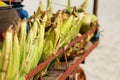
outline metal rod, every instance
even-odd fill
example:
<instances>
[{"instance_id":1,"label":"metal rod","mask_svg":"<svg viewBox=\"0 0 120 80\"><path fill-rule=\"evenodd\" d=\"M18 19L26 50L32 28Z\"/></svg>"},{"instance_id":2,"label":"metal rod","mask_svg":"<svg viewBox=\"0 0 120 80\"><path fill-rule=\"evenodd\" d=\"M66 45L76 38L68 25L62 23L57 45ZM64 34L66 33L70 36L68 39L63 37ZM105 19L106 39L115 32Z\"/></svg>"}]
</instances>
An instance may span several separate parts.
<instances>
[{"instance_id":1,"label":"metal rod","mask_svg":"<svg viewBox=\"0 0 120 80\"><path fill-rule=\"evenodd\" d=\"M94 0L93 9L93 15L94 13L97 17L98 7L98 0Z\"/></svg>"},{"instance_id":2,"label":"metal rod","mask_svg":"<svg viewBox=\"0 0 120 80\"><path fill-rule=\"evenodd\" d=\"M75 63L66 70L57 80L65 80L76 68L76 66L77 68L79 64L91 53L94 49L95 48L96 48L99 42L100 41L96 41L83 55L78 59L77 59Z\"/></svg>"},{"instance_id":3,"label":"metal rod","mask_svg":"<svg viewBox=\"0 0 120 80\"><path fill-rule=\"evenodd\" d=\"M40 71L40 80L42 80L42 71Z\"/></svg>"},{"instance_id":4,"label":"metal rod","mask_svg":"<svg viewBox=\"0 0 120 80\"><path fill-rule=\"evenodd\" d=\"M68 67L68 63L66 53L66 49L64 47L64 57L66 65L66 70Z\"/></svg>"}]
</instances>

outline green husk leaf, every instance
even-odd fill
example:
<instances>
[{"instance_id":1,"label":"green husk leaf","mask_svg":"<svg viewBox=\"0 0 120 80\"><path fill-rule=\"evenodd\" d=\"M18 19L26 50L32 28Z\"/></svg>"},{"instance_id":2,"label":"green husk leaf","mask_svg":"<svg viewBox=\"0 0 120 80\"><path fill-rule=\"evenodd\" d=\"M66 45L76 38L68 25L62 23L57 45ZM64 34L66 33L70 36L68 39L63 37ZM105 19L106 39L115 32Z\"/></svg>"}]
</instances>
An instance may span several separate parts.
<instances>
[{"instance_id":1,"label":"green husk leaf","mask_svg":"<svg viewBox=\"0 0 120 80\"><path fill-rule=\"evenodd\" d=\"M42 22L40 25L39 19L37 22L40 29L40 31L38 33L38 39L36 43L36 46L34 54L31 59L30 63L31 65L30 64L30 69L34 68L38 63L41 57L43 49L44 41L44 36L45 32L44 34L45 30L45 22ZM47 19L47 15L45 14L43 18L44 21L48 20Z\"/></svg>"},{"instance_id":2,"label":"green husk leaf","mask_svg":"<svg viewBox=\"0 0 120 80\"><path fill-rule=\"evenodd\" d=\"M88 7L88 5L90 1L91 0L85 0L82 5L81 4L78 10L80 12L85 12Z\"/></svg>"},{"instance_id":3,"label":"green husk leaf","mask_svg":"<svg viewBox=\"0 0 120 80\"><path fill-rule=\"evenodd\" d=\"M70 40L69 39L69 33L72 25L74 21L73 22L74 16L72 14L69 18L64 21L63 22L62 27L61 25L61 30L60 43L59 47L65 46ZM66 40L65 41L65 39L66 39Z\"/></svg>"},{"instance_id":4,"label":"green husk leaf","mask_svg":"<svg viewBox=\"0 0 120 80\"><path fill-rule=\"evenodd\" d=\"M52 1L51 0L47 0L47 10L48 10L50 15L52 15L53 11Z\"/></svg>"},{"instance_id":5,"label":"green husk leaf","mask_svg":"<svg viewBox=\"0 0 120 80\"><path fill-rule=\"evenodd\" d=\"M42 1L40 1L39 6L37 11L43 11L43 6Z\"/></svg>"},{"instance_id":6,"label":"green husk leaf","mask_svg":"<svg viewBox=\"0 0 120 80\"><path fill-rule=\"evenodd\" d=\"M3 60L2 66L0 78L0 80L9 80L7 78L8 66L10 65L9 60L10 62L10 55L12 55L12 37L13 37L12 33L13 35L12 30L10 26L6 33L5 38L5 40L2 47L2 53L3 57L2 62Z\"/></svg>"},{"instance_id":7,"label":"green husk leaf","mask_svg":"<svg viewBox=\"0 0 120 80\"><path fill-rule=\"evenodd\" d=\"M41 56L40 62L44 61L46 59L52 54L53 54L56 49L57 44L59 40L60 35L60 31L61 23L60 15L58 15L54 22L54 23L51 28L50 30L51 30L47 36L46 37L44 46L43 51L42 58Z\"/></svg>"},{"instance_id":8,"label":"green husk leaf","mask_svg":"<svg viewBox=\"0 0 120 80\"><path fill-rule=\"evenodd\" d=\"M26 19L22 20L21 22L19 34L19 38L20 46L20 66L21 64L20 69L20 76L25 73L24 69L25 65L25 61L26 53L26 37L27 33L26 32L27 23Z\"/></svg>"},{"instance_id":9,"label":"green husk leaf","mask_svg":"<svg viewBox=\"0 0 120 80\"><path fill-rule=\"evenodd\" d=\"M98 18L94 15L90 13L86 13L84 18L83 19L82 27L81 28L80 33L84 33L92 28L92 26L96 26L98 23Z\"/></svg>"},{"instance_id":10,"label":"green husk leaf","mask_svg":"<svg viewBox=\"0 0 120 80\"><path fill-rule=\"evenodd\" d=\"M81 29L83 21L83 19L85 15L85 13L79 13L79 17L78 15L77 20L73 20L76 22L74 23L73 24L71 28L70 35L71 33L70 37L71 35L70 39L73 39L78 36L79 32Z\"/></svg>"},{"instance_id":11,"label":"green husk leaf","mask_svg":"<svg viewBox=\"0 0 120 80\"><path fill-rule=\"evenodd\" d=\"M71 14L72 12L71 1L72 0L68 0L67 11L67 13Z\"/></svg>"},{"instance_id":12,"label":"green husk leaf","mask_svg":"<svg viewBox=\"0 0 120 80\"><path fill-rule=\"evenodd\" d=\"M17 80L18 78L19 73L18 70L19 72L20 60L20 47L17 35L16 31L13 38L12 54L10 56L10 60L7 74L7 79L10 80Z\"/></svg>"}]
</instances>

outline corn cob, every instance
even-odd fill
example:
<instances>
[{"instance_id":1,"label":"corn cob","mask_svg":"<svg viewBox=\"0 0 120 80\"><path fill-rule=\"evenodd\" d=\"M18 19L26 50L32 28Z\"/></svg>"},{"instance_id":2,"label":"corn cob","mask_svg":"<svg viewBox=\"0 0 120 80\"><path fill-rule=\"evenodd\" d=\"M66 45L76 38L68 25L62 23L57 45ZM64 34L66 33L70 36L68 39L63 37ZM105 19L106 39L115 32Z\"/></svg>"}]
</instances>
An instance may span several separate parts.
<instances>
[{"instance_id":1,"label":"corn cob","mask_svg":"<svg viewBox=\"0 0 120 80\"><path fill-rule=\"evenodd\" d=\"M69 41L70 43L70 37L69 33L70 35L70 30L72 25L74 21L72 20L74 20L74 16L72 14L70 17L65 20L64 19L62 23L61 21L60 34L59 44L57 46L59 50L60 47L64 47ZM60 61L61 55L58 59L57 57L56 60L55 60L50 64L49 68L54 65L57 66L59 66L60 62L59 59ZM62 19L61 18L61 20L62 20Z\"/></svg>"},{"instance_id":2,"label":"corn cob","mask_svg":"<svg viewBox=\"0 0 120 80\"><path fill-rule=\"evenodd\" d=\"M35 43L33 43L34 38L33 37L33 29L29 29L31 30L29 31L26 43L26 53L27 57L26 55L26 60L25 64L27 68L25 68L26 70L25 71L27 72L31 69L29 67L32 56L34 53Z\"/></svg>"},{"instance_id":3,"label":"corn cob","mask_svg":"<svg viewBox=\"0 0 120 80\"><path fill-rule=\"evenodd\" d=\"M77 20L74 20L75 24L74 22L71 28L70 33L71 34L70 37L71 35L70 39L73 39L78 36L80 30L82 25L83 19L85 15L85 13L79 13L79 17L78 15Z\"/></svg>"},{"instance_id":4,"label":"corn cob","mask_svg":"<svg viewBox=\"0 0 120 80\"><path fill-rule=\"evenodd\" d=\"M40 29L40 31L38 33L38 40L36 44L36 48L35 49L34 54L31 59L30 63L31 65L30 64L30 69L34 68L38 63L41 57L43 49L44 39L45 26L45 22L43 22L40 24L39 20L38 23L38 25ZM46 13L43 19L45 21L47 20L47 16Z\"/></svg>"},{"instance_id":5,"label":"corn cob","mask_svg":"<svg viewBox=\"0 0 120 80\"><path fill-rule=\"evenodd\" d=\"M56 48L57 44L59 40L60 33L60 29L61 23L60 25L61 21L60 23L60 17L58 14L58 16L54 22L54 23L51 28L52 28L48 35L46 37L44 46L43 51L42 58L41 56L40 62L44 61L44 60L50 56L54 51Z\"/></svg>"},{"instance_id":6,"label":"corn cob","mask_svg":"<svg viewBox=\"0 0 120 80\"><path fill-rule=\"evenodd\" d=\"M25 73L24 68L25 64L26 50L26 43L25 45L26 41L26 30L27 22L28 21L25 20L21 21L21 22L19 34L19 38L20 46L20 66L21 64L20 69L20 76Z\"/></svg>"},{"instance_id":7,"label":"corn cob","mask_svg":"<svg viewBox=\"0 0 120 80\"><path fill-rule=\"evenodd\" d=\"M64 21L63 22L62 26L61 27L61 34L63 34L64 35L70 28L72 24L71 24L73 20L73 19L74 18L72 14L69 18Z\"/></svg>"},{"instance_id":8,"label":"corn cob","mask_svg":"<svg viewBox=\"0 0 120 80\"><path fill-rule=\"evenodd\" d=\"M72 14L69 18L64 21L63 22L61 28L61 34L60 39L60 43L59 47L60 47L67 45L65 44L69 42L67 35L68 37L70 29L71 28L74 16ZM65 39L66 39L66 40L65 41Z\"/></svg>"},{"instance_id":9,"label":"corn cob","mask_svg":"<svg viewBox=\"0 0 120 80\"><path fill-rule=\"evenodd\" d=\"M34 34L33 34L35 30L32 29L34 28L31 28L28 34L26 42L26 52L25 65L23 70L21 70L25 72L21 72L21 75L19 76L19 80L24 80L24 78L27 72L28 73L30 70L30 64L31 66L30 62L32 58L32 57L34 54L35 49L37 41L36 43L37 39L35 42L34 40L36 38L32 38L34 37ZM34 41L34 42L33 43L33 41Z\"/></svg>"},{"instance_id":10,"label":"corn cob","mask_svg":"<svg viewBox=\"0 0 120 80\"><path fill-rule=\"evenodd\" d=\"M84 33L89 30L90 30L92 26L96 26L98 23L98 19L95 15L88 13L86 13L84 18L83 19L82 27L81 28L80 33Z\"/></svg>"},{"instance_id":11,"label":"corn cob","mask_svg":"<svg viewBox=\"0 0 120 80\"><path fill-rule=\"evenodd\" d=\"M10 65L9 62L10 58L9 58L12 53L12 37L13 37L12 33L13 35L12 31L11 26L7 31L5 36L5 40L3 44L2 51L2 57L3 55L2 62L3 62L2 65L1 71L0 80L7 80L7 78L8 66Z\"/></svg>"},{"instance_id":12,"label":"corn cob","mask_svg":"<svg viewBox=\"0 0 120 80\"><path fill-rule=\"evenodd\" d=\"M15 31L13 39L12 53L11 55L10 53L10 59L8 69L7 76L7 80L18 80L19 71L18 73L19 69L20 61L20 48L18 39L17 34Z\"/></svg>"}]
</instances>

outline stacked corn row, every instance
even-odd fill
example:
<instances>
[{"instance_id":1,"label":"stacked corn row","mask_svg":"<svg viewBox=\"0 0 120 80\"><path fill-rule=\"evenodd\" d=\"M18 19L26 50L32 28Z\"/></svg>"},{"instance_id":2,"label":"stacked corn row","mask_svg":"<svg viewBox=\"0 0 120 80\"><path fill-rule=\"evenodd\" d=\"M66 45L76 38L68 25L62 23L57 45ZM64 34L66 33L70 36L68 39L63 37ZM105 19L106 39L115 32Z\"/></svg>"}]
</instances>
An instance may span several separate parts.
<instances>
[{"instance_id":1,"label":"stacked corn row","mask_svg":"<svg viewBox=\"0 0 120 80\"><path fill-rule=\"evenodd\" d=\"M89 1L90 0L85 0L85 1L81 6L77 8L75 7L71 7L70 0L68 0L68 5L67 9L63 10L59 10L58 12L54 13L53 14L52 4L51 0L48 0L47 9L45 12L42 8L42 2L40 2L40 5L37 11L27 20L25 20L21 21L20 27L19 31L13 31L10 27L6 33L4 42L1 48L0 49L0 80L24 80L25 74L29 72L32 69L37 66L37 64L42 62L46 59L51 55L54 54L54 56L56 52L59 48L63 47L76 37L79 35L81 35L87 31L91 29L91 27L97 25L97 17L92 14L86 12L86 9L88 5ZM29 30L27 32L26 30L26 26L28 26Z\"/></svg>"}]
</instances>

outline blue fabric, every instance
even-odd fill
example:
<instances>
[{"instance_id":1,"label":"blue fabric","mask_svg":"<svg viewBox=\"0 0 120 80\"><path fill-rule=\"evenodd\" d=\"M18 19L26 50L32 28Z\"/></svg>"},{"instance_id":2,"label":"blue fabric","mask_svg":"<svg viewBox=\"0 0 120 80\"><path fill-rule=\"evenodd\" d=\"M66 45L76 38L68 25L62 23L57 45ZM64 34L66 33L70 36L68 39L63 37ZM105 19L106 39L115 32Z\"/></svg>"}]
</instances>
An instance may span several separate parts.
<instances>
[{"instance_id":1,"label":"blue fabric","mask_svg":"<svg viewBox=\"0 0 120 80\"><path fill-rule=\"evenodd\" d=\"M93 37L91 41L94 42L99 39L100 35L100 32L96 32Z\"/></svg>"},{"instance_id":2,"label":"blue fabric","mask_svg":"<svg viewBox=\"0 0 120 80\"><path fill-rule=\"evenodd\" d=\"M15 8L17 11L21 19L27 18L26 19L30 16L29 15L27 11L22 8L24 7L19 7L21 8ZM29 30L29 26L27 24L26 29L27 34Z\"/></svg>"},{"instance_id":3,"label":"blue fabric","mask_svg":"<svg viewBox=\"0 0 120 80\"><path fill-rule=\"evenodd\" d=\"M21 19L27 18L26 19L30 16L29 15L27 11L22 8L24 7L19 7L21 8L15 8L17 11Z\"/></svg>"}]
</instances>

